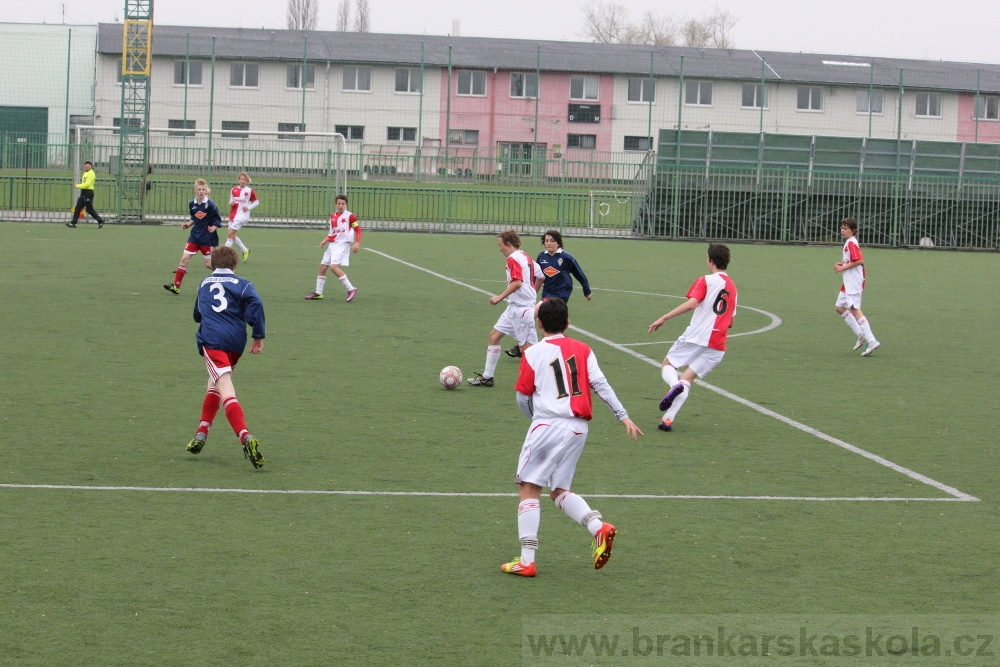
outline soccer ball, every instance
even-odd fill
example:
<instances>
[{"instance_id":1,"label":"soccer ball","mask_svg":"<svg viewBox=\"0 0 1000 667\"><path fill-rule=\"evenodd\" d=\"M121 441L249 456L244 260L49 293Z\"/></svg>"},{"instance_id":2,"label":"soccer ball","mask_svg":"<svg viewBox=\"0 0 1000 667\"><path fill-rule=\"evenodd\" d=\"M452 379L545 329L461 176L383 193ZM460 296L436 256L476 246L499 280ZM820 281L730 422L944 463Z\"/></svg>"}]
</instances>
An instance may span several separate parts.
<instances>
[{"instance_id":1,"label":"soccer ball","mask_svg":"<svg viewBox=\"0 0 1000 667\"><path fill-rule=\"evenodd\" d=\"M447 389L454 389L460 386L463 377L460 369L455 366L447 366L440 371L439 378L440 383Z\"/></svg>"}]
</instances>

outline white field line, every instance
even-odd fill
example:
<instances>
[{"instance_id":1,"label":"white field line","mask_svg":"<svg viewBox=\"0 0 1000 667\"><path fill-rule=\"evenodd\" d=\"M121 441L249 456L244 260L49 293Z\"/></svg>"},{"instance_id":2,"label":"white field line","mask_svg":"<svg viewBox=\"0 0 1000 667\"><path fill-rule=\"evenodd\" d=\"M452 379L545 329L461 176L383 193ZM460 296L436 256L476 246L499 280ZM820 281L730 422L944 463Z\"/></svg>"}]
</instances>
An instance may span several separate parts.
<instances>
[{"instance_id":1,"label":"white field line","mask_svg":"<svg viewBox=\"0 0 1000 667\"><path fill-rule=\"evenodd\" d=\"M952 496L955 501L979 501L979 499L893 462L801 423L701 380L695 380L696 384L788 425L888 468L922 483L931 486ZM662 363L627 347L571 325L571 329L656 367L660 367ZM442 279L485 294L489 292L433 271L370 248L365 249L371 252ZM780 322L780 318L772 317L778 320L764 330L777 326Z\"/></svg>"},{"instance_id":2,"label":"white field line","mask_svg":"<svg viewBox=\"0 0 1000 667\"><path fill-rule=\"evenodd\" d=\"M463 497L486 498L516 498L518 493L390 491L348 490L255 489L182 487L102 486L36 484L12 484L0 483L0 488L13 489L69 490L90 491L176 492L201 493L225 493L283 495L364 496L402 497ZM681 500L742 500L852 502L961 502L976 499L951 497L815 497L769 496L703 495L612 494L581 493L588 498L618 499Z\"/></svg>"}]
</instances>

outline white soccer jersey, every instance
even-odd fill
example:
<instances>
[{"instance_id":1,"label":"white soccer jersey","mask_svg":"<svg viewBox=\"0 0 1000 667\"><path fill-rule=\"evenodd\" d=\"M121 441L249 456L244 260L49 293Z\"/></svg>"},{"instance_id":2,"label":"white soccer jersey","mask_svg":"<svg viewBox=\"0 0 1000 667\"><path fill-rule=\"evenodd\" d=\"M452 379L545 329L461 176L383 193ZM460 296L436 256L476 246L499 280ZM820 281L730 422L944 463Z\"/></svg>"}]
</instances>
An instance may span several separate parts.
<instances>
[{"instance_id":1,"label":"white soccer jersey","mask_svg":"<svg viewBox=\"0 0 1000 667\"><path fill-rule=\"evenodd\" d=\"M356 239L355 228L359 226L357 216L346 210L339 215L335 212L330 215L330 227L328 235L328 240L335 243L343 243L352 244Z\"/></svg>"},{"instance_id":2,"label":"white soccer jersey","mask_svg":"<svg viewBox=\"0 0 1000 667\"><path fill-rule=\"evenodd\" d=\"M736 311L737 303L737 287L724 271L699 277L689 290L686 297L698 299L699 303L693 312L690 324L678 341L692 343L725 352L727 335Z\"/></svg>"},{"instance_id":3,"label":"white soccer jersey","mask_svg":"<svg viewBox=\"0 0 1000 667\"><path fill-rule=\"evenodd\" d=\"M865 282L865 270L863 264L846 270L841 273L843 283L840 291L850 294L861 294L864 288ZM858 242L855 236L846 239L843 249L842 263L848 263L856 261L863 261L863 256Z\"/></svg>"},{"instance_id":4,"label":"white soccer jersey","mask_svg":"<svg viewBox=\"0 0 1000 667\"><path fill-rule=\"evenodd\" d=\"M248 186L246 187L241 187L237 185L231 189L229 222L237 222L246 223L250 217L250 210L256 208L260 203L254 190ZM248 210L244 211L242 206L247 206Z\"/></svg>"},{"instance_id":5,"label":"white soccer jersey","mask_svg":"<svg viewBox=\"0 0 1000 667\"><path fill-rule=\"evenodd\" d=\"M521 287L507 297L510 306L520 308L534 307L536 292L534 285L534 281L543 277L540 267L523 250L516 250L507 257L506 265L507 283L517 280L523 281Z\"/></svg>"},{"instance_id":6,"label":"white soccer jersey","mask_svg":"<svg viewBox=\"0 0 1000 667\"><path fill-rule=\"evenodd\" d=\"M590 420L592 416L591 390L597 393L615 414L619 421L628 418L628 414L600 369L593 351L583 342L560 335L547 337L524 351L515 390L520 394L531 397L531 416L535 425L541 420L549 420L562 418Z\"/></svg>"}]
</instances>

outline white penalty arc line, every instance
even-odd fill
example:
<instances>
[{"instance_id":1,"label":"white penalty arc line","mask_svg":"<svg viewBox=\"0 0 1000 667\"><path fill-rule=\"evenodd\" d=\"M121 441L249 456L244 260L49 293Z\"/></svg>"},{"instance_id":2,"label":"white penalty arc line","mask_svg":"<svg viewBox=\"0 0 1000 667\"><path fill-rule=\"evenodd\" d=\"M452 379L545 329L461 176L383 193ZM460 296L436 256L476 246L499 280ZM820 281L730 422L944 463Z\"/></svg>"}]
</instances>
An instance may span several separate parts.
<instances>
[{"instance_id":1,"label":"white penalty arc line","mask_svg":"<svg viewBox=\"0 0 1000 667\"><path fill-rule=\"evenodd\" d=\"M275 489L210 488L196 487L97 486L40 484L18 484L0 483L0 488L11 489L31 489L54 490L160 492L217 493L284 495L359 496L404 497L459 497L482 498L518 498L518 493L467 492L447 492L344 490ZM865 502L962 502L970 499L953 497L820 497L798 496L763 496L663 494L599 494L582 492L587 498L667 500L742 500L782 501Z\"/></svg>"},{"instance_id":2,"label":"white penalty arc line","mask_svg":"<svg viewBox=\"0 0 1000 667\"><path fill-rule=\"evenodd\" d=\"M703 387L783 423L890 469L953 496L954 500L969 502L979 502L978 498L907 468L811 427L696 378L695 383ZM656 367L660 367L661 363L623 345L619 344L587 331L571 325L571 329ZM490 292L409 262L367 247L366 250L439 278L481 293L490 294Z\"/></svg>"}]
</instances>

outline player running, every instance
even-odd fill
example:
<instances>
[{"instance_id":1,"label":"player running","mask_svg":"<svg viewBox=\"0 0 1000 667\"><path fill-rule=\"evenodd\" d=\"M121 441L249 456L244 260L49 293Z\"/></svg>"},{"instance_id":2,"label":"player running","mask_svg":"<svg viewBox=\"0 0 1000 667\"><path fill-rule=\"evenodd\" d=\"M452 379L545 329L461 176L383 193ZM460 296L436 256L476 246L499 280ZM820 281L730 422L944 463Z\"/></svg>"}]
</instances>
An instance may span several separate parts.
<instances>
[{"instance_id":1,"label":"player running","mask_svg":"<svg viewBox=\"0 0 1000 667\"><path fill-rule=\"evenodd\" d=\"M711 273L697 279L687 293L687 301L655 321L648 328L649 334L657 330L668 320L694 309L690 325L671 347L663 362L661 375L670 388L659 404L659 410L666 410L658 429L671 432L674 419L690 393L693 380L697 377L705 377L721 362L725 354L727 335L737 308L737 288L726 272L730 259L729 248L722 244L711 244L708 249L707 265ZM678 369L683 368L683 374L678 377Z\"/></svg>"},{"instance_id":2,"label":"player running","mask_svg":"<svg viewBox=\"0 0 1000 667\"><path fill-rule=\"evenodd\" d=\"M224 408L226 417L242 445L245 456L257 470L263 467L264 459L259 450L259 442L249 433L242 408L235 395L232 372L245 349L247 340L246 325L252 327L251 355L263 352L265 332L263 304L251 282L233 273L238 261L236 251L228 247L220 247L212 251L211 260L214 271L199 286L193 315L195 322L200 324L196 337L199 352L203 357L209 374L208 389L203 402L201 418L197 432L185 449L192 454L199 454L204 447L209 430L221 404Z\"/></svg>"},{"instance_id":3,"label":"player running","mask_svg":"<svg viewBox=\"0 0 1000 667\"><path fill-rule=\"evenodd\" d=\"M238 231L250 221L250 211L257 207L260 203L254 190L249 187L251 180L247 172L241 172L238 177L238 184L232 188L230 199L230 209L227 239L225 243L226 247L236 246L242 253L242 258L244 262L248 261L251 252L237 235Z\"/></svg>"},{"instance_id":4,"label":"player running","mask_svg":"<svg viewBox=\"0 0 1000 667\"><path fill-rule=\"evenodd\" d=\"M532 420L520 454L516 479L520 489L517 521L522 555L500 566L503 572L534 578L537 572L535 559L540 521L540 497L542 488L547 487L556 506L587 529L594 538L593 560L595 569L601 569L610 558L616 527L603 521L601 513L592 509L584 499L570 491L577 463L585 445L592 413L591 389L597 393L615 414L633 440L643 433L632 421L599 367L596 357L587 344L563 335L569 323L567 306L562 299L555 297L545 301L538 308L538 322L545 335L542 341L524 351L515 388L518 406L527 417Z\"/></svg>"}]
</instances>

